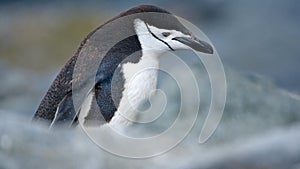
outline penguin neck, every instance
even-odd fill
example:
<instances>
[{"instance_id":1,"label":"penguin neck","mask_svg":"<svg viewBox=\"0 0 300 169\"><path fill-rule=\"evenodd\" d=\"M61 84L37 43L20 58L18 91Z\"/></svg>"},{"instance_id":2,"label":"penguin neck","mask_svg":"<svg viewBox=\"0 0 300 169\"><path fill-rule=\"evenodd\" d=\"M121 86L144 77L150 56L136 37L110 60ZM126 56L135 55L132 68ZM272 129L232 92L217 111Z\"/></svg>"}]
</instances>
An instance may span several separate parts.
<instances>
[{"instance_id":1,"label":"penguin neck","mask_svg":"<svg viewBox=\"0 0 300 169\"><path fill-rule=\"evenodd\" d=\"M162 51L152 50L142 50L142 56L140 62L138 64L144 65L145 67L149 67L156 68L156 72L159 66L159 58L162 53L163 53Z\"/></svg>"}]
</instances>

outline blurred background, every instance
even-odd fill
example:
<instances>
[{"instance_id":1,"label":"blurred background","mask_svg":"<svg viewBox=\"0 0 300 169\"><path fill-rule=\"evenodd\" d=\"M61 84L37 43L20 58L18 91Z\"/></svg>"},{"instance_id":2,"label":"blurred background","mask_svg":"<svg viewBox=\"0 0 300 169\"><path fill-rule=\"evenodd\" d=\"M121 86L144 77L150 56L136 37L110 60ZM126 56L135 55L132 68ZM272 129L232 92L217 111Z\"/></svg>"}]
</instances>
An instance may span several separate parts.
<instances>
[{"instance_id":1,"label":"blurred background","mask_svg":"<svg viewBox=\"0 0 300 169\"><path fill-rule=\"evenodd\" d=\"M219 128L207 145L200 149L205 149L206 156L192 146L199 146L188 139L181 147L187 147L186 152L175 150L182 153L178 166L171 166L170 160L174 161L175 157L171 155L158 160L148 160L149 164L162 168L185 168L188 162L190 168L285 168L300 169L300 148L295 140L300 140L300 66L300 51L299 47L300 37L300 1L294 0L254 0L250 1L200 0L169 0L159 1L155 0L123 1L89 0L85 1L75 0L56 1L34 0L0 0L0 149L0 168L20 168L25 165L25 168L43 167L56 168L81 168L86 167L99 168L99 157L104 161L109 158L94 154L100 153L93 149L93 145L80 135L66 131L61 131L55 134L44 132L48 130L39 127L28 125L30 120L51 83L63 65L74 53L83 39L90 31L121 12L139 4L151 4L156 5L190 21L201 29L211 40L218 52L225 67L228 85L228 95L223 119ZM192 63L192 69L205 77L197 79L200 84L207 78L200 63ZM131 160L126 166L131 167L151 168L140 161ZM104 165L108 168L116 168L118 164L123 164L126 160L118 157L117 162ZM210 95L203 86L202 92L203 96L207 96L203 104L209 104ZM201 131L201 122L195 128L195 137ZM161 89L167 83L162 78ZM49 144L52 150L41 148ZM61 152L61 147L73 153ZM174 95L170 99L175 105L176 101ZM40 161L49 161L43 166ZM75 135L77 141L69 139ZM91 152L83 151L82 146ZM205 119L205 113L200 118ZM58 157L52 155L61 153ZM86 159L82 161L76 159L81 158Z\"/></svg>"}]
</instances>

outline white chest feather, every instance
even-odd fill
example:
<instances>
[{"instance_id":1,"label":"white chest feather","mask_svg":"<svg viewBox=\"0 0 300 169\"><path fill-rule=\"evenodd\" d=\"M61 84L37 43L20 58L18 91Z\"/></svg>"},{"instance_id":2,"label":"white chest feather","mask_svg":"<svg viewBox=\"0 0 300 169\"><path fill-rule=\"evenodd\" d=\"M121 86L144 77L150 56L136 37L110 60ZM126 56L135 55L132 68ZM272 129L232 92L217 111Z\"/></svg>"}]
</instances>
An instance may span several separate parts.
<instances>
[{"instance_id":1,"label":"white chest feather","mask_svg":"<svg viewBox=\"0 0 300 169\"><path fill-rule=\"evenodd\" d=\"M110 123L112 125L127 125L131 123L130 121L134 120L137 114L137 109L141 102L149 97L149 96L156 88L157 82L157 78L159 62L157 57L152 55L152 53L145 53L144 51L144 55L138 63L130 63L123 64L122 69L125 81L124 86L124 90L122 94L123 96L120 102L119 108L112 119Z\"/></svg>"},{"instance_id":2,"label":"white chest feather","mask_svg":"<svg viewBox=\"0 0 300 169\"><path fill-rule=\"evenodd\" d=\"M157 81L158 63L159 62L154 59L141 58L143 59L139 63L133 64L135 63L130 63L124 64L122 70L124 75L125 81L125 85L123 95L129 99L135 105L141 100L146 98L150 93L150 92L156 88Z\"/></svg>"}]
</instances>

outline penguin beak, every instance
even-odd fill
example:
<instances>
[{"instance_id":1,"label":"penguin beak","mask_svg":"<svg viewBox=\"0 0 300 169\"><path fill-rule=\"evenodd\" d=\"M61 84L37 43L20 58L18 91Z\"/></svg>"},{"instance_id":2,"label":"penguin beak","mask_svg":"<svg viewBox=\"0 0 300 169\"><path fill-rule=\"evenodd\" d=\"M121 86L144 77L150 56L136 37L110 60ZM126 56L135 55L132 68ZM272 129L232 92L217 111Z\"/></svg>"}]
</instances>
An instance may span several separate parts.
<instances>
[{"instance_id":1,"label":"penguin beak","mask_svg":"<svg viewBox=\"0 0 300 169\"><path fill-rule=\"evenodd\" d=\"M197 51L209 54L213 54L213 49L211 45L204 41L202 41L196 38L184 37L176 37L171 40L175 40L184 44Z\"/></svg>"}]
</instances>

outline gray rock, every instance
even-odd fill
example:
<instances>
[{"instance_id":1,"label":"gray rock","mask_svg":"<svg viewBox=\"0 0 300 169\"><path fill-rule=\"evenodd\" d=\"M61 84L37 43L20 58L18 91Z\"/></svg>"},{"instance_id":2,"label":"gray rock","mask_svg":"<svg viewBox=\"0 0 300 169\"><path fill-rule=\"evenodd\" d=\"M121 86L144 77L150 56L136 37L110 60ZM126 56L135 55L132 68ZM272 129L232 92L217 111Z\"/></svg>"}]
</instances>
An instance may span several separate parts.
<instances>
[{"instance_id":1,"label":"gray rock","mask_svg":"<svg viewBox=\"0 0 300 169\"><path fill-rule=\"evenodd\" d=\"M83 133L77 130L62 128L58 128L49 131L41 124L30 124L29 114L19 112L1 111L0 116L0 168L10 169L27 168L92 168L199 168L276 168L282 168L282 166L298 167L300 159L300 150L296 140L299 140L300 102L298 98L279 88L269 81L262 77L250 75L242 75L226 67L228 91L226 106L221 123L211 138L204 144L198 144L198 139L210 100L210 85L204 68L200 63L194 62L189 64L195 74L199 86L201 97L200 113L194 127L185 140L166 153L153 158L141 159L135 159L119 157L102 150L96 145ZM177 116L178 106L180 102L178 88L170 78L165 78L162 74L159 87L167 93L168 104L162 116L154 122L150 127L146 126L141 127L135 134L142 131L156 134L165 130L173 123ZM11 91L30 84L20 78L22 76L15 76L17 84L11 85ZM182 78L190 75L185 72L180 71L171 62L171 70L178 73ZM178 132L189 122L179 118L180 126ZM189 87L191 82L186 82L184 87ZM186 107L184 111L189 112L190 108ZM170 136L171 141L177 134ZM42 93L38 92L38 97L42 97ZM5 94L9 92L1 91ZM35 107L29 104L30 107Z\"/></svg>"}]
</instances>

